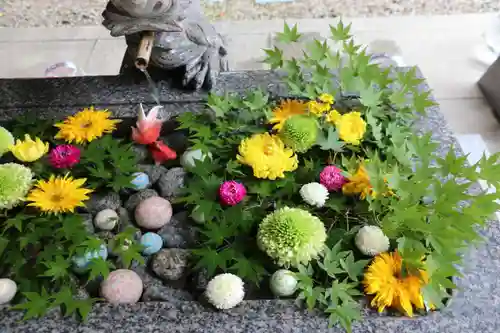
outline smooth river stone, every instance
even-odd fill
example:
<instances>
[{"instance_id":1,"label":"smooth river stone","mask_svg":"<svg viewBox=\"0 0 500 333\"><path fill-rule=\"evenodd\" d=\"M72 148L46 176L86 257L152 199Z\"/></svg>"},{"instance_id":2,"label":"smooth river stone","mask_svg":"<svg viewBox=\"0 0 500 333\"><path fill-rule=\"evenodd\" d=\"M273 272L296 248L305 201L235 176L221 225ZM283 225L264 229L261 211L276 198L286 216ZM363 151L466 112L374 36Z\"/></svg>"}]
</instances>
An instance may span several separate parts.
<instances>
[{"instance_id":1,"label":"smooth river stone","mask_svg":"<svg viewBox=\"0 0 500 333\"><path fill-rule=\"evenodd\" d=\"M137 225L143 228L151 230L159 229L165 225L169 222L172 216L172 207L169 201L163 198L159 197L152 197L143 201L136 207L135 212L135 218Z\"/></svg>"},{"instance_id":2,"label":"smooth river stone","mask_svg":"<svg viewBox=\"0 0 500 333\"><path fill-rule=\"evenodd\" d=\"M138 302L142 295L143 289L143 283L139 275L132 270L124 269L119 269L110 273L105 281L101 284L101 294L109 303L116 304L125 304L123 303L132 304Z\"/></svg>"}]
</instances>

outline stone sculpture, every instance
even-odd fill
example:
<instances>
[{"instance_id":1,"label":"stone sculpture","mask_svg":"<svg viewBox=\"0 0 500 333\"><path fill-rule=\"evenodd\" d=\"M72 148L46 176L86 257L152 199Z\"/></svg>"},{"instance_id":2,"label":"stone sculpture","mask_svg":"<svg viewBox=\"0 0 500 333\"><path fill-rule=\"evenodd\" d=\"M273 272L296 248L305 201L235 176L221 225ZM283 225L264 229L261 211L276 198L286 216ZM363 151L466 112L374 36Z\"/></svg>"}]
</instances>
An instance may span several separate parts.
<instances>
[{"instance_id":1,"label":"stone sculpture","mask_svg":"<svg viewBox=\"0 0 500 333\"><path fill-rule=\"evenodd\" d=\"M182 86L187 87L192 85L196 89L204 88L212 89L219 72L229 70L226 57L227 51L222 38L205 16L201 13L200 0L110 0L103 14L103 24L110 32L112 36L126 36L127 51L134 60L142 40L146 34L152 34L151 40L152 44L150 59L152 66L167 70L181 69L183 73ZM149 58L141 64L135 64L140 69L145 69L148 65Z\"/></svg>"}]
</instances>

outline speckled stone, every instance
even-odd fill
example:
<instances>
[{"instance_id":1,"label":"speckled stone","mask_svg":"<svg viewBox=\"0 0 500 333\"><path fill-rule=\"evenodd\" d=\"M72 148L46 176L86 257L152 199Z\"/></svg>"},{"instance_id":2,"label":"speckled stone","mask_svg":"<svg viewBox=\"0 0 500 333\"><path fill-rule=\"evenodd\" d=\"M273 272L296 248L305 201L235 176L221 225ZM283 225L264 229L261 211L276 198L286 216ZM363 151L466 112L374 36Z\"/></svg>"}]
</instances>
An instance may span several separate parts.
<instances>
[{"instance_id":1,"label":"speckled stone","mask_svg":"<svg viewBox=\"0 0 500 333\"><path fill-rule=\"evenodd\" d=\"M121 200L119 194L115 192L109 192L107 193L92 193L89 200L85 202L86 208L88 211L94 215L101 211L105 209L109 209L116 210L121 206Z\"/></svg>"},{"instance_id":2,"label":"speckled stone","mask_svg":"<svg viewBox=\"0 0 500 333\"><path fill-rule=\"evenodd\" d=\"M182 249L164 249L154 255L151 265L152 271L160 278L166 281L173 281L178 280L185 275L188 263L188 259L190 255L190 251Z\"/></svg>"},{"instance_id":3,"label":"speckled stone","mask_svg":"<svg viewBox=\"0 0 500 333\"><path fill-rule=\"evenodd\" d=\"M95 228L93 222L93 218L91 214L80 214L81 218L82 216L84 226L87 232L91 234L95 232Z\"/></svg>"},{"instance_id":4,"label":"speckled stone","mask_svg":"<svg viewBox=\"0 0 500 333\"><path fill-rule=\"evenodd\" d=\"M169 200L173 199L177 196L184 185L184 181L185 173L184 168L176 167L169 170L166 174L162 175L158 181L158 185L159 191L161 196Z\"/></svg>"},{"instance_id":5,"label":"speckled stone","mask_svg":"<svg viewBox=\"0 0 500 333\"><path fill-rule=\"evenodd\" d=\"M147 199L152 197L159 196L159 194L154 190L150 189L146 189L138 192L130 196L126 202L125 203L125 208L130 212L134 212L136 207L140 204L139 203Z\"/></svg>"},{"instance_id":6,"label":"speckled stone","mask_svg":"<svg viewBox=\"0 0 500 333\"><path fill-rule=\"evenodd\" d=\"M128 306L115 306L104 303L96 303L86 323L80 323L71 318L63 318L57 310L51 310L46 317L37 320L21 321L23 314L19 312L9 311L7 307L0 307L1 328L7 332L36 332L40 333L57 332L108 332L119 331L149 333L168 331L180 333L265 333L269 332L284 333L344 333L338 326L328 330L328 321L326 317L317 313L298 309L292 300L245 300L235 309L217 312L197 302L189 302L173 298L160 302L143 302ZM426 316L410 319L378 315L374 310L363 310L363 320L353 325L353 333L498 333L500 325L500 226L497 221L492 221L482 232L486 242L471 249L465 254L463 272L464 276L455 280L459 288L447 309ZM42 118L48 119L59 118L75 113L83 104L109 108L117 117L135 117L137 102L153 104L146 84L135 85L132 79L114 77L83 77L51 80L40 79L0 80L1 97L0 120L35 111ZM214 92L231 92L244 93L250 88L259 86L276 96L286 96L285 86L277 80L276 73L261 72L223 73ZM190 93L167 88L165 84L160 84L161 98L165 113L176 114L186 111L200 111L207 94L203 92ZM417 124L419 131L432 131L434 139L439 142L441 154L452 144L457 144L444 118L438 111L438 106L428 109L428 117ZM421 89L429 89L424 83ZM457 148L458 155L463 153Z\"/></svg>"},{"instance_id":7,"label":"speckled stone","mask_svg":"<svg viewBox=\"0 0 500 333\"><path fill-rule=\"evenodd\" d=\"M138 165L138 169L145 173L149 176L150 182L153 184L157 182L162 175L166 173L168 169L162 165L145 164L143 165Z\"/></svg>"},{"instance_id":8,"label":"speckled stone","mask_svg":"<svg viewBox=\"0 0 500 333\"><path fill-rule=\"evenodd\" d=\"M135 154L138 162L141 163L142 163L148 159L149 153L149 152L146 146L134 144L131 149Z\"/></svg>"},{"instance_id":9,"label":"speckled stone","mask_svg":"<svg viewBox=\"0 0 500 333\"><path fill-rule=\"evenodd\" d=\"M196 243L197 235L196 230L194 229L187 212L181 212L176 214L171 218L170 222L163 227L157 232L163 239L164 243L164 247L171 248L184 248L184 249L192 247Z\"/></svg>"}]
</instances>

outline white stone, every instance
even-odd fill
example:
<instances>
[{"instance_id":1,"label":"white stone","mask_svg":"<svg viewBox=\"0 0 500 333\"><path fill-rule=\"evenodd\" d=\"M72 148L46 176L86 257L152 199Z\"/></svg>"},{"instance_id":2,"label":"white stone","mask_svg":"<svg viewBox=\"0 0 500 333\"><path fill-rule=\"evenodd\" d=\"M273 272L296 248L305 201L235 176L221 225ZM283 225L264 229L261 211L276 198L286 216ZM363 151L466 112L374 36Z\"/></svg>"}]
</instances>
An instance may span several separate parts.
<instances>
[{"instance_id":1,"label":"white stone","mask_svg":"<svg viewBox=\"0 0 500 333\"><path fill-rule=\"evenodd\" d=\"M16 294L17 290L17 286L15 282L13 280L6 278L2 278L4 279L0 279L0 304L5 304L9 302L13 299Z\"/></svg>"},{"instance_id":2,"label":"white stone","mask_svg":"<svg viewBox=\"0 0 500 333\"><path fill-rule=\"evenodd\" d=\"M102 230L111 230L115 227L119 220L119 218L117 212L111 209L106 209L101 211L95 216L94 221L94 225L98 228Z\"/></svg>"},{"instance_id":3,"label":"white stone","mask_svg":"<svg viewBox=\"0 0 500 333\"><path fill-rule=\"evenodd\" d=\"M277 296L285 297L293 295L297 289L298 282L292 271L282 269L277 271L271 276L270 283L270 288L273 293Z\"/></svg>"},{"instance_id":4,"label":"white stone","mask_svg":"<svg viewBox=\"0 0 500 333\"><path fill-rule=\"evenodd\" d=\"M202 161L204 161L206 157L212 158L212 157L211 153L205 154L200 150L198 149L196 150L188 150L181 156L180 161L180 162L184 169L188 169L196 167L195 166L195 160Z\"/></svg>"}]
</instances>

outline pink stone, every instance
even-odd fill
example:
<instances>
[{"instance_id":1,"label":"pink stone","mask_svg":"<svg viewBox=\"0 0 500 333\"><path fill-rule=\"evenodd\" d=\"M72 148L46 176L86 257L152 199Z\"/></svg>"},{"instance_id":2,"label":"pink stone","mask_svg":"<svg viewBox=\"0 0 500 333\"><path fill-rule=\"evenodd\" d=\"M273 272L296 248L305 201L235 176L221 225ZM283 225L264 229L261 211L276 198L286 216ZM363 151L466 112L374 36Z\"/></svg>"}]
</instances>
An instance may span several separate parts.
<instances>
[{"instance_id":1,"label":"pink stone","mask_svg":"<svg viewBox=\"0 0 500 333\"><path fill-rule=\"evenodd\" d=\"M169 201L159 196L155 196L144 200L136 207L135 214L135 219L137 224L141 227L152 230L161 228L171 220L172 214L172 207Z\"/></svg>"},{"instance_id":2,"label":"pink stone","mask_svg":"<svg viewBox=\"0 0 500 333\"><path fill-rule=\"evenodd\" d=\"M101 286L101 294L109 303L116 304L132 304L138 302L142 295L143 289L143 283L138 274L131 270L125 269L119 269L110 273L105 281L104 280Z\"/></svg>"}]
</instances>

